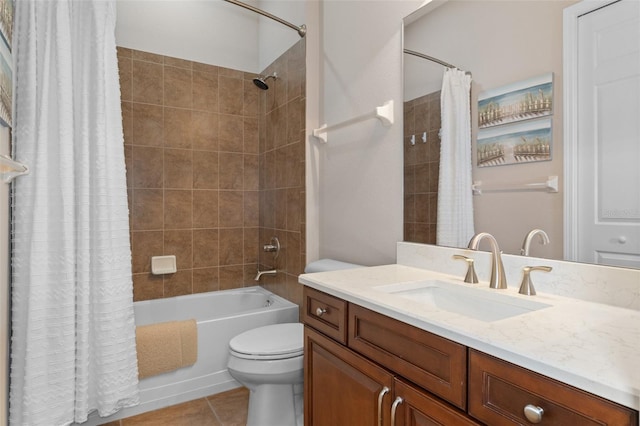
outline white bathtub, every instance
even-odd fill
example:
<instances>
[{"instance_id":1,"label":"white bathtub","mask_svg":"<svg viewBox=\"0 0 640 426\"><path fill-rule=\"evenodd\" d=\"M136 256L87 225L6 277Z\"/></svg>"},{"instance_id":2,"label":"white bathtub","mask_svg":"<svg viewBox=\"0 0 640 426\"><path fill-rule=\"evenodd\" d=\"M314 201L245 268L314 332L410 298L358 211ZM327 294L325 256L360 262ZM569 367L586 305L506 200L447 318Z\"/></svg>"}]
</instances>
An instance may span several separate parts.
<instances>
[{"instance_id":1,"label":"white bathtub","mask_svg":"<svg viewBox=\"0 0 640 426\"><path fill-rule=\"evenodd\" d=\"M136 326L162 322L195 318L197 322L198 334L198 361L192 366L140 380L140 405L122 410L112 416L101 418L94 413L84 425L92 426L229 390L241 386L227 372L228 343L232 337L244 331L265 325L298 321L298 306L260 287L238 289L138 302L134 304Z\"/></svg>"}]
</instances>

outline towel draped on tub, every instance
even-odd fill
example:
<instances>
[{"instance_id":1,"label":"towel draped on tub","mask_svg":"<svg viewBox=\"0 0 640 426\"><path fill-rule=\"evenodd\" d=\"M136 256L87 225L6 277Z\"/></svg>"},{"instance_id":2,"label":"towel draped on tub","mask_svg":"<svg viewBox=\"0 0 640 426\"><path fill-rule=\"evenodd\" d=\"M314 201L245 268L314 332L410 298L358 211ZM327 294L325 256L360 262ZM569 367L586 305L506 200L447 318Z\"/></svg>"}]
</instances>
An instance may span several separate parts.
<instances>
[{"instance_id":1,"label":"towel draped on tub","mask_svg":"<svg viewBox=\"0 0 640 426\"><path fill-rule=\"evenodd\" d=\"M193 320L176 321L140 326L136 327L136 338L138 362L138 373L139 379L167 372L194 364L197 360L197 322Z\"/></svg>"}]
</instances>

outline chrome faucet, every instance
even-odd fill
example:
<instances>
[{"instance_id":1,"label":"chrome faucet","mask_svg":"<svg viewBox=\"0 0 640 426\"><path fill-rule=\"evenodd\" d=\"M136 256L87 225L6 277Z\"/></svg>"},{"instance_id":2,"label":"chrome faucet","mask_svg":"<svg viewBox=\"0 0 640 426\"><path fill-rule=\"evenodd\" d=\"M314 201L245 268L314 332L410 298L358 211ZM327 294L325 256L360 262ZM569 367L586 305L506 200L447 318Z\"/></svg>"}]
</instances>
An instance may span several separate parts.
<instances>
[{"instance_id":1,"label":"chrome faucet","mask_svg":"<svg viewBox=\"0 0 640 426\"><path fill-rule=\"evenodd\" d=\"M263 245L263 252L269 252L274 253L273 259L274 263L278 257L280 253L281 247L278 237L274 235L271 239L270 243ZM267 275L274 276L277 274L277 270L275 268L275 263L273 269L261 271L258 266L257 274L254 280L259 281L262 275Z\"/></svg>"},{"instance_id":2,"label":"chrome faucet","mask_svg":"<svg viewBox=\"0 0 640 426\"><path fill-rule=\"evenodd\" d=\"M528 233L523 242L521 250L521 255L529 256L530 246L531 242L535 235L539 235L540 243L544 245L549 244L550 240L547 234L544 230L538 229L533 229Z\"/></svg>"},{"instance_id":3,"label":"chrome faucet","mask_svg":"<svg viewBox=\"0 0 640 426\"><path fill-rule=\"evenodd\" d=\"M491 246L492 256L492 260L490 280L490 288L497 289L507 289L507 282L501 257L501 253L496 239L490 233L482 232L473 236L470 241L468 247L469 249L478 250L479 244L482 239L487 238Z\"/></svg>"},{"instance_id":4,"label":"chrome faucet","mask_svg":"<svg viewBox=\"0 0 640 426\"><path fill-rule=\"evenodd\" d=\"M274 276L277 274L277 270L275 269L271 269L273 270L268 270L262 271L258 270L257 273L257 274L254 280L257 281L259 281L262 275L267 275Z\"/></svg>"}]
</instances>

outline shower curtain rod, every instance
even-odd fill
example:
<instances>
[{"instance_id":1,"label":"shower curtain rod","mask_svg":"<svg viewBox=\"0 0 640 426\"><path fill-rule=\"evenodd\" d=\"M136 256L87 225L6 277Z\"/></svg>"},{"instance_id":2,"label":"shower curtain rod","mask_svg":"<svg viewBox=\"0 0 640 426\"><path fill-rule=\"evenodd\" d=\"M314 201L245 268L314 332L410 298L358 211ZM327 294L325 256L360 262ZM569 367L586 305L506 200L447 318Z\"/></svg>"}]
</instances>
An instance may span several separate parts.
<instances>
[{"instance_id":1,"label":"shower curtain rod","mask_svg":"<svg viewBox=\"0 0 640 426\"><path fill-rule=\"evenodd\" d=\"M449 68L461 69L453 65L448 63L431 56L415 51L407 49L404 49L404 53L419 57L439 64ZM471 75L471 72L467 71L465 71L466 74Z\"/></svg>"},{"instance_id":2,"label":"shower curtain rod","mask_svg":"<svg viewBox=\"0 0 640 426\"><path fill-rule=\"evenodd\" d=\"M292 29L296 30L301 38L304 38L306 34L306 25L303 24L299 26L293 24L280 18L265 11L248 4L242 2L237 0L224 0L226 1L254 12L276 21L291 28Z\"/></svg>"},{"instance_id":3,"label":"shower curtain rod","mask_svg":"<svg viewBox=\"0 0 640 426\"><path fill-rule=\"evenodd\" d=\"M405 53L435 62L446 67L451 68L457 68L457 67L453 65L438 59L419 52L407 49L404 49L404 53Z\"/></svg>"}]
</instances>

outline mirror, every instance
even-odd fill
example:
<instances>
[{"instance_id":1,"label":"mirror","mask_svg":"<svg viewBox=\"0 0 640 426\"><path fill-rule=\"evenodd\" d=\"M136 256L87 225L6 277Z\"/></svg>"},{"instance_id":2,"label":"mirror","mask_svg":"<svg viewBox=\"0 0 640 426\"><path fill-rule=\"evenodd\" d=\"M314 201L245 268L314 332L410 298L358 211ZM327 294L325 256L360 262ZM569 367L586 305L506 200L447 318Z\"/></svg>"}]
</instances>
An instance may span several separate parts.
<instances>
[{"instance_id":1,"label":"mirror","mask_svg":"<svg viewBox=\"0 0 640 426\"><path fill-rule=\"evenodd\" d=\"M542 229L549 235L550 243L546 245L538 244L542 239L535 238L530 247L530 256L563 260L564 244L564 223L563 68L563 10L578 2L574 0L551 2L532 1L500 2L485 0L432 0L404 19L404 48L428 55L472 73L471 108L471 135L473 154L473 181L489 186L505 186L505 184L543 182L553 175L558 177L558 192L507 190L473 196L475 230L489 232L497 238L504 253L520 254L524 239L532 229ZM444 67L436 63L404 54L404 85L405 223L405 241L435 244L438 178L440 141L438 137L440 90ZM553 110L551 116L551 159L547 161L486 167L477 167L476 142L478 135L478 96L487 91L550 73L553 75ZM631 191L639 192L635 185Z\"/></svg>"},{"instance_id":2,"label":"mirror","mask_svg":"<svg viewBox=\"0 0 640 426\"><path fill-rule=\"evenodd\" d=\"M473 180L485 183L534 182L549 176L559 176L559 190L556 194L539 191L508 191L474 196L474 220L476 232L485 231L494 235L505 253L519 254L523 241L530 230L537 228L545 230L551 240L548 245L539 244L537 237L531 245L530 255L543 258L563 259L563 41L563 9L577 2L573 0L549 2L530 1L508 2L455 0L451 1L432 1L404 19L404 48L426 54L471 72L473 77L471 99L472 145L475 150L478 131L477 116L478 95L489 90L549 73L553 74L553 111L551 117L551 161L478 168L476 152L473 153ZM437 129L439 125L439 93L444 67L435 63L404 54L405 133L404 142L405 166L405 241L435 243L439 141ZM410 142L414 135L415 146Z\"/></svg>"}]
</instances>

